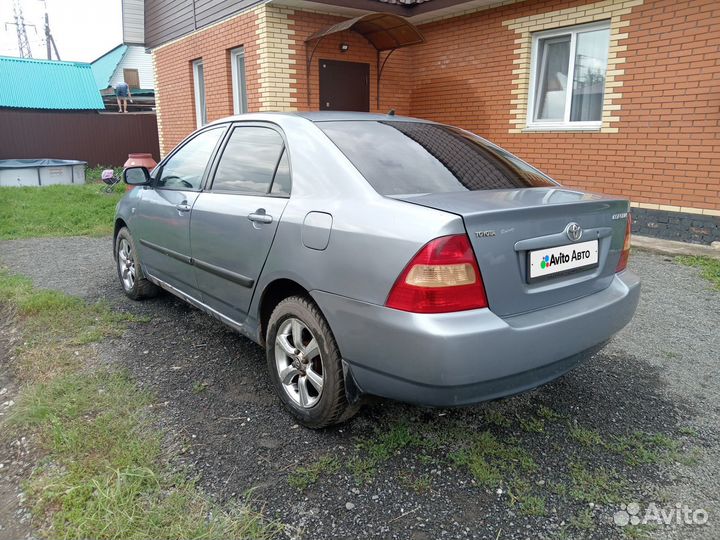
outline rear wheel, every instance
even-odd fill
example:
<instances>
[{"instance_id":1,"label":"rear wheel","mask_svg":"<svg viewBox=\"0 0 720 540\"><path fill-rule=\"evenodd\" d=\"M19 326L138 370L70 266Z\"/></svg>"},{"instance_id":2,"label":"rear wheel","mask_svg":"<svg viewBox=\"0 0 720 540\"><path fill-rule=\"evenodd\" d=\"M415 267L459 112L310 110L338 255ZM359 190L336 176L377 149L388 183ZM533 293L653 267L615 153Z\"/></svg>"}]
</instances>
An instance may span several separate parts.
<instances>
[{"instance_id":1,"label":"rear wheel","mask_svg":"<svg viewBox=\"0 0 720 540\"><path fill-rule=\"evenodd\" d=\"M128 229L124 226L118 233L115 243L115 251L118 276L124 291L127 296L134 300L140 300L144 298L154 297L158 294L159 288L147 279L142 272L142 266L138 257L133 239Z\"/></svg>"},{"instance_id":2,"label":"rear wheel","mask_svg":"<svg viewBox=\"0 0 720 540\"><path fill-rule=\"evenodd\" d=\"M281 301L274 310L269 320L266 347L269 374L278 395L288 410L306 427L320 428L349 419L358 409L348 404L345 394L344 381L340 356L334 337L325 319L315 304L302 296L294 296Z\"/></svg>"}]
</instances>

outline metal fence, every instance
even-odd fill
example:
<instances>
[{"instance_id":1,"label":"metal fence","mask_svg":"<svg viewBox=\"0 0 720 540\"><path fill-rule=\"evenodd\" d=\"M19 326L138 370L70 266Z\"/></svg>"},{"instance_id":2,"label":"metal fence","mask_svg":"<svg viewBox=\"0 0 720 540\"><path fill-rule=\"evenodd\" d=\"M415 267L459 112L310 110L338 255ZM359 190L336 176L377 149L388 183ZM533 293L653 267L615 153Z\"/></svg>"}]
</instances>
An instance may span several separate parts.
<instances>
[{"instance_id":1,"label":"metal fence","mask_svg":"<svg viewBox=\"0 0 720 540\"><path fill-rule=\"evenodd\" d=\"M97 165L122 166L130 153L151 153L155 160L160 161L156 114L152 113L129 113L125 114L88 111L53 111L0 109L0 159L38 159L45 158L82 160L93 166Z\"/></svg>"}]
</instances>

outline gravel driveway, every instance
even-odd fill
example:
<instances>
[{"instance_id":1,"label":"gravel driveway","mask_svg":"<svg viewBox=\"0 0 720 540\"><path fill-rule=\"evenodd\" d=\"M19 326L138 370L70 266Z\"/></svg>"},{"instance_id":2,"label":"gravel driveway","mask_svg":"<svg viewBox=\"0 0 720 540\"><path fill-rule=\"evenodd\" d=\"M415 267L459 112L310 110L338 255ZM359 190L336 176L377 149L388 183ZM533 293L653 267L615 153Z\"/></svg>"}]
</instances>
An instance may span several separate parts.
<instances>
[{"instance_id":1,"label":"gravel driveway","mask_svg":"<svg viewBox=\"0 0 720 540\"><path fill-rule=\"evenodd\" d=\"M377 400L367 405L355 420L336 428L313 432L297 426L282 409L267 380L263 350L209 317L166 294L140 304L125 298L115 277L110 239L66 238L0 242L0 264L32 278L37 286L54 288L92 300L107 300L117 309L149 316L152 322L135 327L124 339L104 344L103 355L108 362L125 367L156 396L158 423L167 430L167 446L177 453L177 462L192 465L206 491L221 500L246 497L286 524L290 536L309 538L619 538L646 534L660 538L720 538L720 387L717 375L720 344L720 295L692 268L681 266L664 256L639 251L631 256L631 266L643 279L642 301L634 321L591 361L553 383L521 396L463 409L434 410ZM675 512L677 504L707 511L708 521L705 525L677 524L630 528L615 524L613 517L633 501L641 504L641 517L650 503Z\"/></svg>"}]
</instances>

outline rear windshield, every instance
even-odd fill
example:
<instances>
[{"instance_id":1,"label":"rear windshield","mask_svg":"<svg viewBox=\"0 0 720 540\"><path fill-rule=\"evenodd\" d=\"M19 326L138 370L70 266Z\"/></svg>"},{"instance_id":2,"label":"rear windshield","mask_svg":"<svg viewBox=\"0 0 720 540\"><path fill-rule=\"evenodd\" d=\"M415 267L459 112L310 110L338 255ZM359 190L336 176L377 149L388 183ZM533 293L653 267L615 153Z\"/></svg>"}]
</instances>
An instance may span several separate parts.
<instances>
[{"instance_id":1,"label":"rear windshield","mask_svg":"<svg viewBox=\"0 0 720 540\"><path fill-rule=\"evenodd\" d=\"M515 188L557 185L554 181L539 171L510 154L480 138L453 127L419 122L385 121L338 121L334 122L321 122L317 124L364 176L377 192L385 196Z\"/></svg>"}]
</instances>

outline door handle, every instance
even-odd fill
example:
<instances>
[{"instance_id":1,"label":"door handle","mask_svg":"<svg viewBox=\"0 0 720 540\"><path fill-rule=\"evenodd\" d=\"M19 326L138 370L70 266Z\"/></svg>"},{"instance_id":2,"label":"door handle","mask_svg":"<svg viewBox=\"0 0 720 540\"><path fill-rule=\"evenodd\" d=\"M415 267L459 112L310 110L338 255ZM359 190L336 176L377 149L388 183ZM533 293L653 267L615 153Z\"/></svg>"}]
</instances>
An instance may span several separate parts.
<instances>
[{"instance_id":1,"label":"door handle","mask_svg":"<svg viewBox=\"0 0 720 540\"><path fill-rule=\"evenodd\" d=\"M192 206L186 203L188 202L184 202L176 205L176 209L180 212L187 212L191 210Z\"/></svg>"},{"instance_id":2,"label":"door handle","mask_svg":"<svg viewBox=\"0 0 720 540\"><path fill-rule=\"evenodd\" d=\"M256 212L248 215L248 219L252 222L261 223L267 224L272 223L273 219L271 216L263 212L263 213Z\"/></svg>"}]
</instances>

